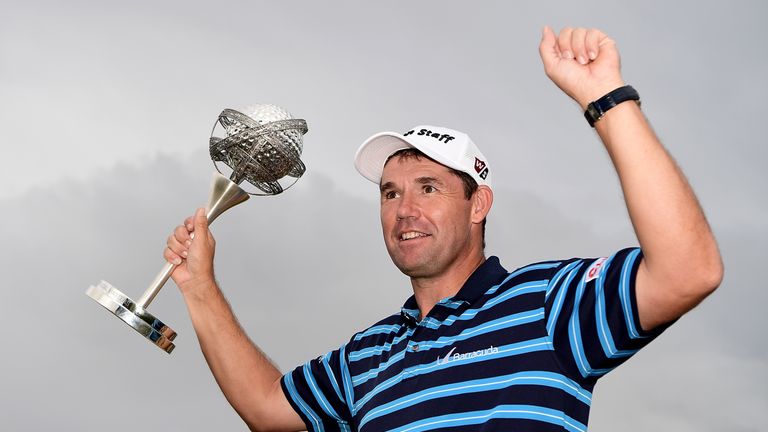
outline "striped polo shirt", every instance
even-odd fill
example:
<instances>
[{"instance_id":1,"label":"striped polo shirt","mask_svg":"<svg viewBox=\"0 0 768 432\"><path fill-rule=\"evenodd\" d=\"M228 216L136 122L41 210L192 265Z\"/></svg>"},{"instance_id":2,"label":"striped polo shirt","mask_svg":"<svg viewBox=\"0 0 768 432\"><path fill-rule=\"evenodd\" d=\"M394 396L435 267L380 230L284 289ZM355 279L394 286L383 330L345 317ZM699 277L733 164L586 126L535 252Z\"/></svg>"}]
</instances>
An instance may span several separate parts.
<instances>
[{"instance_id":1,"label":"striped polo shirt","mask_svg":"<svg viewBox=\"0 0 768 432\"><path fill-rule=\"evenodd\" d=\"M358 333L338 349L310 361L282 377L283 391L310 431L423 431L434 430L467 431L586 431L593 387L597 379L629 358L664 329L644 333L639 324L633 284L641 258L641 250L630 247L607 258L548 261L525 266L510 273L501 266L497 257L486 259L454 297L440 300L422 320L414 297L409 298L399 312Z\"/></svg>"}]
</instances>

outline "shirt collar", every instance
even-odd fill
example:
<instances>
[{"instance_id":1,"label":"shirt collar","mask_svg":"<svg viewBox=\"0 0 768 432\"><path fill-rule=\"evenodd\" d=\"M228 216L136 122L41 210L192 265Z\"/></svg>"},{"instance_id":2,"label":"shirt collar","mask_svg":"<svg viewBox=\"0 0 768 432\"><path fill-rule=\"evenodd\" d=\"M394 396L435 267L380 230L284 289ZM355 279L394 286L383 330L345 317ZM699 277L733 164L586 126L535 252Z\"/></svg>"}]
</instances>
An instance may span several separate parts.
<instances>
[{"instance_id":1,"label":"shirt collar","mask_svg":"<svg viewBox=\"0 0 768 432\"><path fill-rule=\"evenodd\" d=\"M449 309L456 309L457 303L471 304L478 300L489 288L502 280L509 272L501 266L499 259L495 256L491 256L472 273L458 293L454 297L443 299L435 305L437 313L441 306L448 306ZM413 324L418 324L420 311L413 294L406 301L401 309L401 317L407 322Z\"/></svg>"},{"instance_id":2,"label":"shirt collar","mask_svg":"<svg viewBox=\"0 0 768 432\"><path fill-rule=\"evenodd\" d=\"M498 257L491 256L473 272L459 292L452 299L457 300L464 301L471 304L478 300L490 287L500 282L503 278L507 276L508 272L500 263Z\"/></svg>"}]
</instances>

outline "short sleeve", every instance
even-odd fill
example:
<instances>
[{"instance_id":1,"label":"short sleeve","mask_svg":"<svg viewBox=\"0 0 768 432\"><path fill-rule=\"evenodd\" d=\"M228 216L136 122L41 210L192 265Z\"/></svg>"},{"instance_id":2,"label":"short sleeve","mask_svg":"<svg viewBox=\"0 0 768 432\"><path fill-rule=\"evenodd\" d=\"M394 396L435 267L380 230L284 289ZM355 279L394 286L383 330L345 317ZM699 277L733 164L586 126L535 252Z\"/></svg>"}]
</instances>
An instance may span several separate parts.
<instances>
[{"instance_id":1,"label":"short sleeve","mask_svg":"<svg viewBox=\"0 0 768 432\"><path fill-rule=\"evenodd\" d=\"M350 427L351 383L345 355L345 346L310 361L285 374L281 380L283 391L296 412L300 415L309 431L350 431Z\"/></svg>"},{"instance_id":2,"label":"short sleeve","mask_svg":"<svg viewBox=\"0 0 768 432\"><path fill-rule=\"evenodd\" d=\"M635 279L643 255L639 248L628 248L620 251L609 257L593 259L574 259L564 262L555 269L548 285L545 297L546 327L553 344L558 361L566 373L582 382L596 380L625 361L660 334L668 325L646 332L640 327L635 290Z\"/></svg>"}]
</instances>

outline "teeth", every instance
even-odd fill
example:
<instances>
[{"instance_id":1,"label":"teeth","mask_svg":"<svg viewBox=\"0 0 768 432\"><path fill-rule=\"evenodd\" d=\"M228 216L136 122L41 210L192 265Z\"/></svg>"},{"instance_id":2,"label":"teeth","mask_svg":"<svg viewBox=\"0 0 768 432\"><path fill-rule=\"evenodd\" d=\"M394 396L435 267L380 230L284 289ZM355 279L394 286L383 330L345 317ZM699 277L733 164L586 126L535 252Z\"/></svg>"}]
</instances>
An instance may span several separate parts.
<instances>
[{"instance_id":1,"label":"teeth","mask_svg":"<svg viewBox=\"0 0 768 432\"><path fill-rule=\"evenodd\" d=\"M416 232L406 232L401 235L401 240L406 240L415 238L420 237L424 237L427 235L422 233Z\"/></svg>"}]
</instances>

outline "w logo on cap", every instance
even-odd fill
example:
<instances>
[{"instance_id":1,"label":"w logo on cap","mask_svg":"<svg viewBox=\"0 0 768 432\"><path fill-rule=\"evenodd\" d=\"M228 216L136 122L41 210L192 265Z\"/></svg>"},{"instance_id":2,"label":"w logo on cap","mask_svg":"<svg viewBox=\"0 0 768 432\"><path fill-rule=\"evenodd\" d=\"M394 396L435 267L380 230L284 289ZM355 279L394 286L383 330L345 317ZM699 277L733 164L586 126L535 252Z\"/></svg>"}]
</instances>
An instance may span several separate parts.
<instances>
[{"instance_id":1,"label":"w logo on cap","mask_svg":"<svg viewBox=\"0 0 768 432\"><path fill-rule=\"evenodd\" d=\"M485 179L486 179L487 176L489 171L487 167L486 166L486 162L481 160L476 157L475 156L474 168L477 173L478 173L480 178Z\"/></svg>"},{"instance_id":2,"label":"w logo on cap","mask_svg":"<svg viewBox=\"0 0 768 432\"><path fill-rule=\"evenodd\" d=\"M486 166L486 162L481 160L476 157L475 158L474 169L478 174L481 173Z\"/></svg>"}]
</instances>

